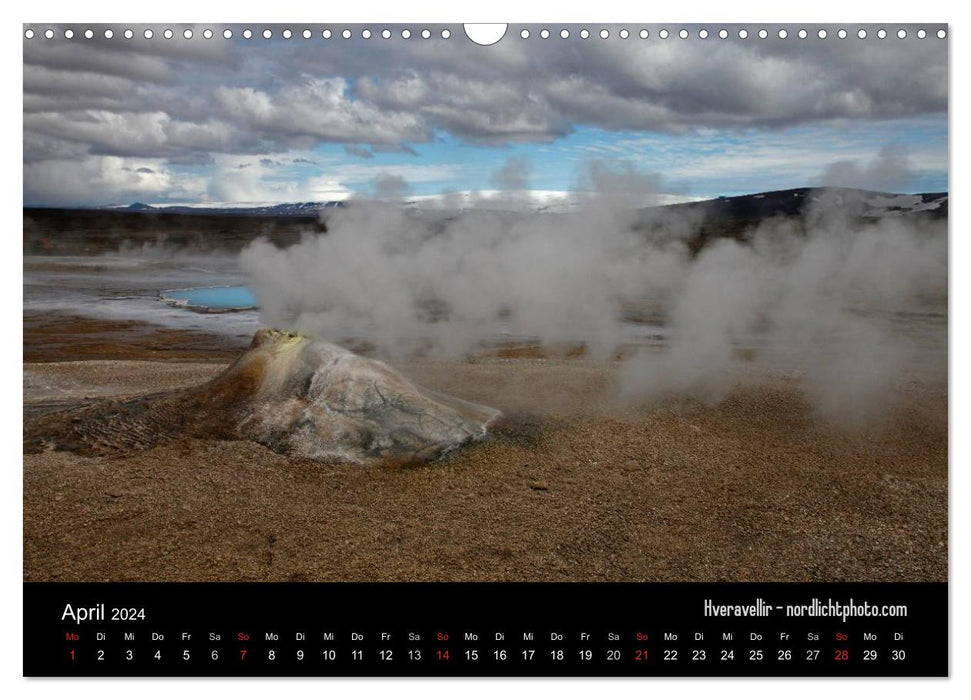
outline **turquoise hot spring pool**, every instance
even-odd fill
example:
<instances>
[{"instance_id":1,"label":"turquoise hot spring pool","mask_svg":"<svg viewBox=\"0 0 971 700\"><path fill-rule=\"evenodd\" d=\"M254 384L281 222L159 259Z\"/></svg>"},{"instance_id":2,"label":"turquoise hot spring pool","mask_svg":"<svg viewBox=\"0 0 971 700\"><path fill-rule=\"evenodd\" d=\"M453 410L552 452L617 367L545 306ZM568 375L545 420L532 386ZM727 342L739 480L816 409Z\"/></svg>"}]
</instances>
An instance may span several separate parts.
<instances>
[{"instance_id":1,"label":"turquoise hot spring pool","mask_svg":"<svg viewBox=\"0 0 971 700\"><path fill-rule=\"evenodd\" d=\"M201 312L223 312L253 309L257 308L257 300L255 294L246 286L218 286L216 287L205 287L159 291L159 298L163 301L170 304Z\"/></svg>"}]
</instances>

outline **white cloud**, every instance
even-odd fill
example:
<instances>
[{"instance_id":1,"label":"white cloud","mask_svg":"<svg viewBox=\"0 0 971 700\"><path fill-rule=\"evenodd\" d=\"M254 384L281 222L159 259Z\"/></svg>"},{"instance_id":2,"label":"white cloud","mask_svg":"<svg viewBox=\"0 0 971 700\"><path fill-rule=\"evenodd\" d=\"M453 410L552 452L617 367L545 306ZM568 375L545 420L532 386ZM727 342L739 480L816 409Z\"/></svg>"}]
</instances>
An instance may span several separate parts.
<instances>
[{"instance_id":1,"label":"white cloud","mask_svg":"<svg viewBox=\"0 0 971 700\"><path fill-rule=\"evenodd\" d=\"M198 178L176 178L161 159L132 159L109 156L90 156L80 160L47 160L24 164L24 200L35 204L62 205L67 206L94 202L105 203L124 203L136 200L163 197L198 198L201 194L202 181Z\"/></svg>"},{"instance_id":2,"label":"white cloud","mask_svg":"<svg viewBox=\"0 0 971 700\"><path fill-rule=\"evenodd\" d=\"M347 81L341 77L304 79L286 85L273 95L251 87L220 87L215 92L216 103L220 107L225 118L244 123L252 129L294 137L305 135L319 140L336 142L395 143L402 141L425 140L429 133L417 115L406 111L382 110L363 100L349 98Z\"/></svg>"},{"instance_id":3,"label":"white cloud","mask_svg":"<svg viewBox=\"0 0 971 700\"><path fill-rule=\"evenodd\" d=\"M216 150L228 144L232 137L230 126L218 121L210 121L203 123L181 122L160 111L139 113L90 109L76 112L47 112L24 115L25 130L59 140L86 144L91 152L109 155L153 157L195 150Z\"/></svg>"},{"instance_id":4,"label":"white cloud","mask_svg":"<svg viewBox=\"0 0 971 700\"><path fill-rule=\"evenodd\" d=\"M345 199L361 188L352 186L368 183L381 176L399 177L410 183L425 182L447 182L461 175L461 166L446 164L375 165L343 162L334 158L325 158L318 154L292 151L271 161L261 156L247 156L225 155L216 157L216 171L210 178L205 197L212 202L240 202L335 201ZM314 160L314 168L321 173L308 175L306 170L295 171L293 163Z\"/></svg>"},{"instance_id":5,"label":"white cloud","mask_svg":"<svg viewBox=\"0 0 971 700\"><path fill-rule=\"evenodd\" d=\"M142 193L166 181L170 200L187 192L218 200L332 199L383 174L413 183L437 183L467 175L478 166L426 164L380 166L375 154L445 139L482 145L554 142L583 128L687 136L694 150L667 150L656 142L641 147L633 140L581 145L559 159L564 166L591 155L631 160L640 167L664 172L669 181L711 182L717 178L748 177L754 172L797 174L808 184L833 161L869 158L876 141L856 142L840 133L835 143L783 142L776 137L787 129L824 124L832 137L841 120L867 126L926 114L943 120L947 105L948 66L946 41L884 42L674 41L503 42L487 51L468 42L451 42L447 52L436 42L343 41L329 49L318 41L109 41L97 39L78 41L26 41L24 45L24 132L25 194L47 201L83 196L95 181L107 188L94 201ZM323 144L341 144L365 162L330 162L317 173L275 171L257 163L235 170L229 164L318 148ZM153 168L160 178L114 170L110 157L209 168L218 160L211 183L184 175L184 168ZM947 170L946 150L918 145L910 151L913 170ZM728 145L705 141L705 131L725 132L758 131L759 144ZM90 181L72 181L65 172Z\"/></svg>"}]
</instances>

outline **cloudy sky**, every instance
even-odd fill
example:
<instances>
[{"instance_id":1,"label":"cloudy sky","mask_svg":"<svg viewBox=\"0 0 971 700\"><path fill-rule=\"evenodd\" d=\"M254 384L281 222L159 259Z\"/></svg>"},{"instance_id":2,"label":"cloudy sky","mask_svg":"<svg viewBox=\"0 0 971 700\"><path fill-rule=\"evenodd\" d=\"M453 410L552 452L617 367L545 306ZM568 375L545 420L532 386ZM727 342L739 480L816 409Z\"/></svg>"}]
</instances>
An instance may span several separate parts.
<instances>
[{"instance_id":1,"label":"cloudy sky","mask_svg":"<svg viewBox=\"0 0 971 700\"><path fill-rule=\"evenodd\" d=\"M837 27L827 26L828 38L796 38L798 26L787 26L788 39L777 38L778 26L768 25L769 37L759 40L756 26L741 40L735 25L727 38L697 38L698 27L689 26L690 39L660 38L657 26L631 26L629 38L621 39L619 26L608 26L609 39L599 38L600 24L583 40L574 25L567 40L554 25L547 40L534 25L527 40L514 25L497 45L481 48L467 39L458 24L444 40L437 25L426 40L415 26L406 40L395 25L389 39L381 38L382 25L352 28L351 39L341 38L342 25L326 40L315 25L308 40L297 25L288 40L277 25L268 40L255 25L252 38L243 38L243 27L212 27L213 38L203 37L204 26L191 26L192 39L182 38L187 25L174 25L171 40L156 25L149 40L135 24L133 39L123 38L124 26L112 25L113 38L105 39L103 27L53 26L54 39L44 38L45 25L24 41L24 204L106 206L131 203L239 203L336 200L350 196L410 193L416 196L482 189L589 190L597 187L597 172L636 173L655 190L683 196L704 197L824 184L907 192L947 190L947 41L936 38L937 25L919 40L916 25L893 25L884 40L870 27L867 39L836 37Z\"/></svg>"}]
</instances>

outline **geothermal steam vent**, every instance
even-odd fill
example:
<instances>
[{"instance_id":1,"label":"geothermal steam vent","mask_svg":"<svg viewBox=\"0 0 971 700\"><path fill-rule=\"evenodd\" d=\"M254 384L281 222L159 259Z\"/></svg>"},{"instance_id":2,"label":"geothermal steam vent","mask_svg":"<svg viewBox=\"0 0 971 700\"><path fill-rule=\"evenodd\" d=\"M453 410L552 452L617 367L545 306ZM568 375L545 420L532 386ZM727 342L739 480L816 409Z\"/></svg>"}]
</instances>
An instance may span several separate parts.
<instances>
[{"instance_id":1,"label":"geothermal steam vent","mask_svg":"<svg viewBox=\"0 0 971 700\"><path fill-rule=\"evenodd\" d=\"M182 437L256 441L279 453L321 461L349 461L366 464L421 462L432 459L472 440L483 438L490 423L501 414L497 410L421 389L383 363L364 358L339 347L304 335L274 330L261 330L256 334L249 350L219 376L198 387L124 401L109 402L43 416L26 426L25 451L34 452L49 448L107 456L139 450Z\"/></svg>"}]
</instances>

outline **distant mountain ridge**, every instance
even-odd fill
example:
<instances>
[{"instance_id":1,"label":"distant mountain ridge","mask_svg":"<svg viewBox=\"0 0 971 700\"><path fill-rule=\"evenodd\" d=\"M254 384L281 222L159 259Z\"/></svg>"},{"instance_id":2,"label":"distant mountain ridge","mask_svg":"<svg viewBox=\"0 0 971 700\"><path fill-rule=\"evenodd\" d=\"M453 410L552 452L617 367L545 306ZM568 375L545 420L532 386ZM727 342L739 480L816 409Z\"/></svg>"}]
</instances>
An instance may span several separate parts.
<instances>
[{"instance_id":1,"label":"distant mountain ridge","mask_svg":"<svg viewBox=\"0 0 971 700\"><path fill-rule=\"evenodd\" d=\"M139 203L123 207L76 209L23 207L24 253L42 255L97 254L140 246L165 246L173 249L210 250L240 250L260 236L268 237L275 245L286 247L300 240L308 231L327 232L327 211L339 207L354 207L354 202L307 202L249 207L224 207L211 209L183 206L155 206ZM790 219L798 226L811 226L814 212L840 217L857 225L888 217L947 220L949 195L945 192L904 195L848 189L800 188L641 208L630 225L639 230L664 232L672 219L691 222L691 234L686 243L695 254L712 240L724 238L746 241L761 222L773 218ZM418 215L451 219L468 209L414 208L409 200L401 205ZM561 216L567 213L546 210L548 216Z\"/></svg>"},{"instance_id":2,"label":"distant mountain ridge","mask_svg":"<svg viewBox=\"0 0 971 700\"><path fill-rule=\"evenodd\" d=\"M925 212L944 217L948 214L948 192L912 194L901 194L846 188L805 187L729 197L720 197L703 201L668 205L663 208L670 212L689 211L703 211L707 218L731 220L748 220L763 219L778 216L800 216L816 205L833 210L841 210L852 217L875 218Z\"/></svg>"},{"instance_id":3,"label":"distant mountain ridge","mask_svg":"<svg viewBox=\"0 0 971 700\"><path fill-rule=\"evenodd\" d=\"M285 203L250 206L210 206L212 207L181 205L153 205L137 202L124 206L99 207L104 210L150 213L239 216L274 217L312 217L322 210L345 206L343 201L327 201L325 202L305 202Z\"/></svg>"},{"instance_id":4,"label":"distant mountain ridge","mask_svg":"<svg viewBox=\"0 0 971 700\"><path fill-rule=\"evenodd\" d=\"M946 220L948 213L948 193L897 194L844 188L797 188L670 205L651 209L641 209L635 227L642 230L663 230L672 219L693 222L693 234L686 239L690 252L696 254L714 240L729 238L747 242L762 223L774 219L788 220L804 230L831 216L855 226L889 218Z\"/></svg>"},{"instance_id":5,"label":"distant mountain ridge","mask_svg":"<svg viewBox=\"0 0 971 700\"><path fill-rule=\"evenodd\" d=\"M868 217L892 216L923 211L939 216L948 216L948 192L938 192L915 194L900 194L845 188L805 187L676 203L664 203L641 210L661 208L667 211L703 211L709 217L736 219L756 219L777 216L798 216L805 212L808 205L816 204L848 210L852 215ZM280 203L275 204L218 206L154 205L137 202L124 207L116 206L99 208L104 210L151 214L176 214L238 216L284 218L295 217L302 218L315 217L322 211L354 205L352 200L336 201ZM560 208L537 206L536 211L548 210L561 213L583 205L583 197ZM429 198L413 198L400 202L403 207L422 207ZM456 199L460 209L466 209L466 201ZM442 209L436 200L435 209ZM491 202L491 208L495 208L495 202Z\"/></svg>"}]
</instances>

